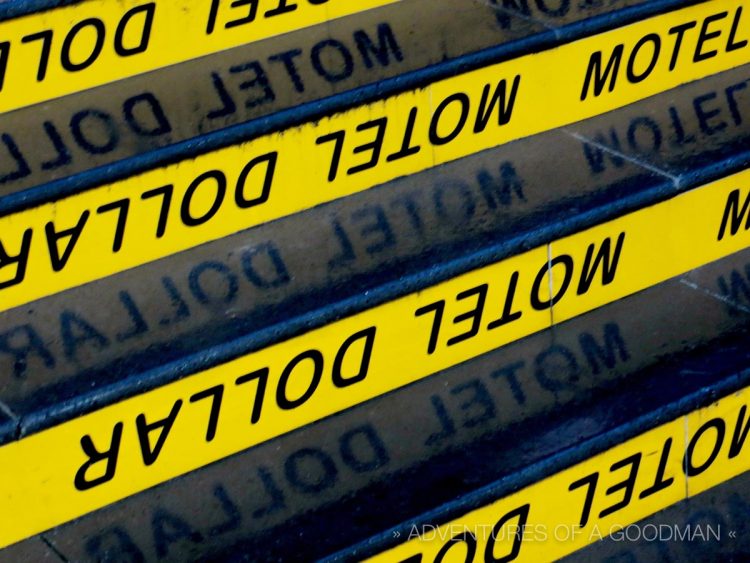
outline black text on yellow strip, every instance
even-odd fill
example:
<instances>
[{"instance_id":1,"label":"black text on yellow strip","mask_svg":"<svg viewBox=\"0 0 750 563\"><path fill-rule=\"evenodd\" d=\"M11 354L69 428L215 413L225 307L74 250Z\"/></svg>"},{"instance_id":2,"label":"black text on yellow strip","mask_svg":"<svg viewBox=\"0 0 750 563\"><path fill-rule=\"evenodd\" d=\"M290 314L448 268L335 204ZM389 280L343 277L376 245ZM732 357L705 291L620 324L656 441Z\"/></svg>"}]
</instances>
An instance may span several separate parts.
<instances>
[{"instance_id":1,"label":"black text on yellow strip","mask_svg":"<svg viewBox=\"0 0 750 563\"><path fill-rule=\"evenodd\" d=\"M557 323L742 249L750 242L750 171L745 171L539 248L468 273L239 358L29 436L0 448L0 493L7 508L0 520L0 543L9 544L161 482L360 403L550 326L550 308ZM41 505L48 507L41 515L36 508Z\"/></svg>"},{"instance_id":2,"label":"black text on yellow strip","mask_svg":"<svg viewBox=\"0 0 750 563\"><path fill-rule=\"evenodd\" d=\"M343 0L183 0L177 3L166 0L129 0L115 3L105 0L87 0L73 5L59 7L23 16L0 23L0 112L8 111L145 72L365 10L392 3L399 0L358 0L354 3Z\"/></svg>"},{"instance_id":3,"label":"black text on yellow strip","mask_svg":"<svg viewBox=\"0 0 750 563\"><path fill-rule=\"evenodd\" d=\"M589 117L695 79L750 61L750 48L743 33L748 25L750 0L735 0L700 4L536 54L490 66L410 91L311 123L206 154L0 218L0 308L5 309L142 264L258 224L305 209L441 163L451 161L507 141Z\"/></svg>"},{"instance_id":4,"label":"black text on yellow strip","mask_svg":"<svg viewBox=\"0 0 750 563\"><path fill-rule=\"evenodd\" d=\"M193 60L4 114L0 137L0 194L4 195L111 162L338 93L496 45L531 33L536 28L516 18L498 23L492 6L461 0L408 0L337 20L335 25L322 24ZM473 29L470 38L463 31Z\"/></svg>"},{"instance_id":5,"label":"black text on yellow strip","mask_svg":"<svg viewBox=\"0 0 750 563\"><path fill-rule=\"evenodd\" d=\"M608 538L590 545L564 558L564 563L599 561L627 561L638 562L661 561L730 561L750 550L750 536L747 532L747 524L750 519L750 473L746 472L697 495L691 495L687 501L682 501L636 523L614 529Z\"/></svg>"},{"instance_id":6,"label":"black text on yellow strip","mask_svg":"<svg viewBox=\"0 0 750 563\"><path fill-rule=\"evenodd\" d=\"M387 483L393 494L379 504L390 508L389 514L414 514L407 501L397 507L390 505L402 490L430 490L430 484L461 474L460 469L446 470L439 461L456 450L482 470L472 474L476 483L486 481L485 457L513 459L514 443L503 449L504 439L493 440L497 448L476 447L478 437L486 446L489 436L507 436L539 416L554 417L554 413L579 413L588 399L599 403L602 391L612 397L644 380L639 372L657 358L693 349L723 334L749 326L750 318L709 294L720 295L726 279L748 279L743 270L750 259L750 250L745 250L718 261L567 322L553 336L546 330L399 390L151 489L45 533L45 538L70 561L106 559L106 552L118 549L149 561L159 559L187 560L199 551L207 557L239 545L244 553L261 553L271 560L270 545L280 545L282 554L294 553L306 560L350 546L353 536L321 538L310 546L303 528L322 519L337 530L337 514L349 514L345 506L367 505L377 483ZM430 497L433 506L456 493L445 488ZM578 440L602 432L595 423L577 434ZM163 533L167 522L179 523L180 536ZM750 298L740 294L729 298L742 308ZM538 459L551 452L542 437ZM669 302L675 315L664 315L660 303ZM393 523L367 525L373 534ZM290 525L300 532L297 538L286 533ZM554 449L566 442L558 432ZM438 472L416 470L441 466ZM272 541L268 534L284 539Z\"/></svg>"},{"instance_id":7,"label":"black text on yellow strip","mask_svg":"<svg viewBox=\"0 0 750 563\"><path fill-rule=\"evenodd\" d=\"M440 526L413 526L410 541L375 556L368 561L432 562L445 561L504 561L529 562L554 561L610 534L621 534L625 527L678 502L697 495L750 469L747 438L750 427L750 388L746 387L708 407L699 409L620 444L570 468Z\"/></svg>"}]
</instances>

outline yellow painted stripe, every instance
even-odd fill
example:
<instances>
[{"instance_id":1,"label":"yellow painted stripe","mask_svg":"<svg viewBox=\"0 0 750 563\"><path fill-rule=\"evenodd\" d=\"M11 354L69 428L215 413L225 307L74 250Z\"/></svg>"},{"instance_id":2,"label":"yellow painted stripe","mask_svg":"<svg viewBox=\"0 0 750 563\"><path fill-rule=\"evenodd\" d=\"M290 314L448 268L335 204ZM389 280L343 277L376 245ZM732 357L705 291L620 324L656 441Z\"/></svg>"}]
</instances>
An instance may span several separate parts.
<instances>
[{"instance_id":1,"label":"yellow painted stripe","mask_svg":"<svg viewBox=\"0 0 750 563\"><path fill-rule=\"evenodd\" d=\"M8 111L231 48L399 1L395 0L241 0L125 0L118 2L107 0L86 0L75 5L61 7L0 22L0 112Z\"/></svg>"},{"instance_id":2,"label":"yellow painted stripe","mask_svg":"<svg viewBox=\"0 0 750 563\"><path fill-rule=\"evenodd\" d=\"M4 114L3 118L2 159L0 163L0 193L9 194L88 169L100 166L302 104L470 53L530 35L537 28L528 23L509 20L510 30L497 23L492 6L465 0L408 0L290 33L241 46L165 68ZM16 154L5 154L15 144ZM99 145L99 151L92 152L91 145ZM470 38L463 31L473 29ZM281 58L292 57L285 65Z\"/></svg>"},{"instance_id":3,"label":"yellow painted stripe","mask_svg":"<svg viewBox=\"0 0 750 563\"><path fill-rule=\"evenodd\" d=\"M487 266L373 308L32 435L0 448L0 498L5 509L0 515L0 544L6 545L197 468L383 394L535 332L572 317L738 251L748 245L747 216L750 210L750 169L547 245Z\"/></svg>"},{"instance_id":4,"label":"yellow painted stripe","mask_svg":"<svg viewBox=\"0 0 750 563\"><path fill-rule=\"evenodd\" d=\"M415 526L410 531L408 541L373 557L367 561L501 561L534 562L553 561L611 534L621 533L624 528L669 506L696 495L747 471L750 467L748 435L750 386L706 408L702 408L617 445L572 467L439 526Z\"/></svg>"},{"instance_id":5,"label":"yellow painted stripe","mask_svg":"<svg viewBox=\"0 0 750 563\"><path fill-rule=\"evenodd\" d=\"M229 234L363 190L395 178L420 171L528 135L590 117L673 87L750 61L750 46L744 36L750 19L749 0L726 0L693 6L556 48L472 71L317 121L166 166L50 203L0 218L0 240L7 256L0 255L0 311L223 237ZM609 68L610 75L595 96L595 78ZM594 64L587 83L587 70L602 50L602 64ZM679 43L671 30L684 28Z\"/></svg>"}]
</instances>

